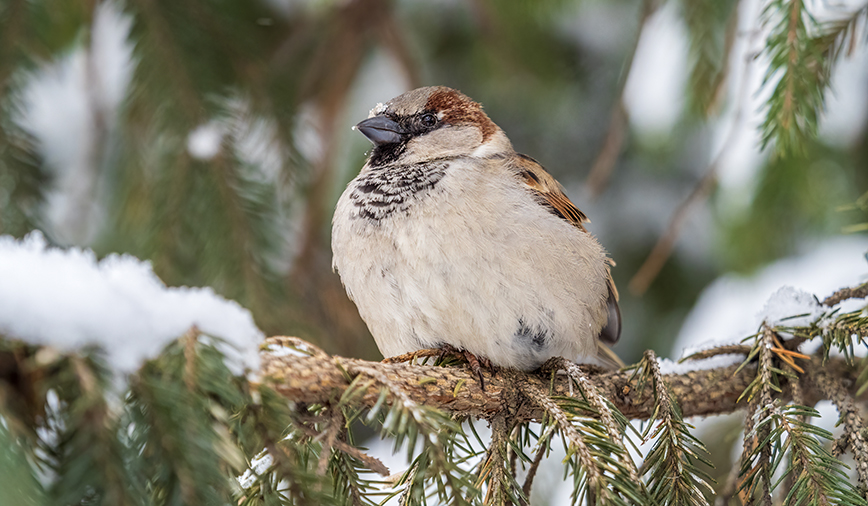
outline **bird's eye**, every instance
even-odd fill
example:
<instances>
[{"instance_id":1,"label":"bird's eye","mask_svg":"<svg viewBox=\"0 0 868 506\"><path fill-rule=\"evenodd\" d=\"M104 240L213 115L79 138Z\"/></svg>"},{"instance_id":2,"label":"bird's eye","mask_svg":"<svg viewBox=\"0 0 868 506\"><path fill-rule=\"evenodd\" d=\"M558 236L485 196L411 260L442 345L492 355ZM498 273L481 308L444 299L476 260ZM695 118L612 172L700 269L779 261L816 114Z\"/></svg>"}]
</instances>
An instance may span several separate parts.
<instances>
[{"instance_id":1,"label":"bird's eye","mask_svg":"<svg viewBox=\"0 0 868 506\"><path fill-rule=\"evenodd\" d=\"M427 127L431 127L435 125L437 122L437 117L433 114L429 113L422 115L421 120L422 124Z\"/></svg>"}]
</instances>

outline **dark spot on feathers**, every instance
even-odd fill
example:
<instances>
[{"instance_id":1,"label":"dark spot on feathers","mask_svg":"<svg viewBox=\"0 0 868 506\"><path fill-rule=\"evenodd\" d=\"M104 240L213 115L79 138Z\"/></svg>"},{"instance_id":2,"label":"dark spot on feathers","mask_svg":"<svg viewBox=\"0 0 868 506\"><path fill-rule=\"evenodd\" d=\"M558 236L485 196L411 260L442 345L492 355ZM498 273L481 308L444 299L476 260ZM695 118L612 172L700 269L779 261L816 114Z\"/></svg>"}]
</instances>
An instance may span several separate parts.
<instances>
[{"instance_id":1,"label":"dark spot on feathers","mask_svg":"<svg viewBox=\"0 0 868 506\"><path fill-rule=\"evenodd\" d=\"M521 176L526 179L532 179L535 183L540 184L540 181L538 177L532 172L528 170L524 170L520 172Z\"/></svg>"},{"instance_id":2,"label":"dark spot on feathers","mask_svg":"<svg viewBox=\"0 0 868 506\"><path fill-rule=\"evenodd\" d=\"M528 326L522 317L518 321L519 327L515 334L515 338L523 344L529 344L533 347L534 351L540 351L547 345L549 338L549 334L548 330Z\"/></svg>"}]
</instances>

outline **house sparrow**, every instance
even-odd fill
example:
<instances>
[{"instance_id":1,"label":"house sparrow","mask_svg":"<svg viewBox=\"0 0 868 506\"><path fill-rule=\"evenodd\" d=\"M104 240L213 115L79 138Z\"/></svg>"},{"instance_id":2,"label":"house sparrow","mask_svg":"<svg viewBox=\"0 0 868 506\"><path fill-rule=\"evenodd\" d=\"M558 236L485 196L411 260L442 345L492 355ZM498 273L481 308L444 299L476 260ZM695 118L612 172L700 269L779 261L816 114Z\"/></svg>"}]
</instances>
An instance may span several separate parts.
<instances>
[{"instance_id":1,"label":"house sparrow","mask_svg":"<svg viewBox=\"0 0 868 506\"><path fill-rule=\"evenodd\" d=\"M556 355L572 359L598 353L598 340L614 344L621 333L617 293L610 274L611 261L601 245L583 226L587 218L564 194L561 185L532 158L515 152L508 138L475 101L455 90L440 86L412 90L374 108L356 128L375 145L365 165L340 197L334 214L332 235L333 265L385 357L429 348L452 347L489 360L492 365L531 371Z\"/></svg>"}]
</instances>

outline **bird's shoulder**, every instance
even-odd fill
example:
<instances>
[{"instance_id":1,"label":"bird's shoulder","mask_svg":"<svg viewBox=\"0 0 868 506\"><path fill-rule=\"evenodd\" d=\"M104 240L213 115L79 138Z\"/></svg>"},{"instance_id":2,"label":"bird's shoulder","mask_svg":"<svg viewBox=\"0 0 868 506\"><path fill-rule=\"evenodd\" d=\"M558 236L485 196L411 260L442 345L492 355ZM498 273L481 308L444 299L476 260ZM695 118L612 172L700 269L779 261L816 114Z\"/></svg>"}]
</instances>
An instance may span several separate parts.
<instances>
[{"instance_id":1,"label":"bird's shoulder","mask_svg":"<svg viewBox=\"0 0 868 506\"><path fill-rule=\"evenodd\" d=\"M540 204L544 206L551 212L569 223L586 232L583 224L589 221L587 217L565 194L562 186L552 175L547 172L541 164L529 156L520 153L516 153L508 157L506 163L509 168L517 177L519 182L532 193Z\"/></svg>"}]
</instances>

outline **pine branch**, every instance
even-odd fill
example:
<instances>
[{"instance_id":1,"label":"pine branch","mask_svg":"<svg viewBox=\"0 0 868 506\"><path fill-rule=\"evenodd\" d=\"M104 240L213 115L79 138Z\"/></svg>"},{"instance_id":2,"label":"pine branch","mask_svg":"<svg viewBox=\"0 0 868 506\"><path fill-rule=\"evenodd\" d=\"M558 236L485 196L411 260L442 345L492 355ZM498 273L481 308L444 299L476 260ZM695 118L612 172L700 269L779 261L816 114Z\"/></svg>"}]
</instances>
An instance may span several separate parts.
<instances>
[{"instance_id":1,"label":"pine branch","mask_svg":"<svg viewBox=\"0 0 868 506\"><path fill-rule=\"evenodd\" d=\"M683 504L708 505L705 494L712 495L711 478L697 467L696 463L701 462L707 466L712 467L707 459L708 451L700 441L689 432L692 427L683 421L680 408L671 395L660 370L656 355L651 351L647 351L642 360L635 369L635 374L640 380L639 387L644 388L646 382L652 382L657 407L643 435L643 443L656 438L653 447L645 457L641 473L649 476L648 487L658 505L679 505Z\"/></svg>"},{"instance_id":2,"label":"pine branch","mask_svg":"<svg viewBox=\"0 0 868 506\"><path fill-rule=\"evenodd\" d=\"M344 392L350 384L343 373L358 364L384 375L403 388L404 395L415 404L433 406L456 415L490 419L507 405L507 397L512 385L502 373L494 374L483 370L487 390L481 390L477 379L470 370L462 367L440 367L424 365L375 363L341 357L284 355L277 356L264 352L261 371L266 383L288 399L309 404L322 403L338 392ZM728 413L744 408L736 401L756 377L756 363L749 361L744 365L663 375L682 409L684 417ZM595 388L628 419L649 419L655 409L653 396L639 391L628 373L614 372L599 372L589 375ZM837 378L854 378L857 372L857 366L832 356L823 366ZM372 407L379 401L381 389L372 384L358 392L358 403L363 406ZM517 421L540 421L545 411L535 407L520 406L515 414ZM556 396L573 397L567 377L556 377L550 393ZM268 339L266 343L305 342L295 338L277 337ZM810 398L817 399L815 392L805 392ZM855 384L849 391L855 393Z\"/></svg>"},{"instance_id":3,"label":"pine branch","mask_svg":"<svg viewBox=\"0 0 868 506\"><path fill-rule=\"evenodd\" d=\"M772 87L772 93L766 105L766 117L762 126L764 147L774 140L777 154L784 156L803 154L809 141L816 137L819 117L824 108L826 92L834 65L845 52L849 54L856 45L858 26L868 18L868 7L863 7L843 19L822 25L815 20L802 0L772 0L766 7L764 14L765 23L772 26L765 51L771 62L764 80L764 86Z\"/></svg>"},{"instance_id":4,"label":"pine branch","mask_svg":"<svg viewBox=\"0 0 868 506\"><path fill-rule=\"evenodd\" d=\"M696 0L684 3L684 16L690 38L690 75L689 79L690 101L690 109L702 117L710 116L722 98L729 56L738 22L738 2L733 0Z\"/></svg>"},{"instance_id":5,"label":"pine branch","mask_svg":"<svg viewBox=\"0 0 868 506\"><path fill-rule=\"evenodd\" d=\"M748 358L759 356L759 363L756 376L751 384L745 390L741 397L747 399L750 403L747 416L752 422L746 422L740 477L742 481L739 488L750 505L757 496L764 506L772 506L772 476L773 472L772 449L769 444L772 433L768 423L769 418L763 418L770 408L772 401L772 391L781 393L779 375L784 372L774 367L771 348L774 344L774 331L764 323L755 340L754 348ZM746 429L751 425L751 430Z\"/></svg>"},{"instance_id":6,"label":"pine branch","mask_svg":"<svg viewBox=\"0 0 868 506\"><path fill-rule=\"evenodd\" d=\"M865 283L857 287L851 288L842 288L823 300L823 305L831 307L836 305L845 300L856 298L868 298L868 283Z\"/></svg>"},{"instance_id":7,"label":"pine branch","mask_svg":"<svg viewBox=\"0 0 868 506\"><path fill-rule=\"evenodd\" d=\"M839 413L839 424L844 424L844 432L841 439L836 443L833 455L837 457L846 450L850 450L856 462L856 472L862 497L868 499L868 440L868 431L865 426L864 419L854 401L840 381L833 379L822 369L812 369L810 373L823 395L833 402Z\"/></svg>"}]
</instances>

